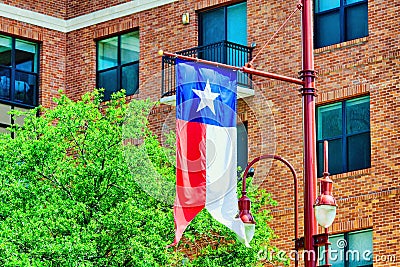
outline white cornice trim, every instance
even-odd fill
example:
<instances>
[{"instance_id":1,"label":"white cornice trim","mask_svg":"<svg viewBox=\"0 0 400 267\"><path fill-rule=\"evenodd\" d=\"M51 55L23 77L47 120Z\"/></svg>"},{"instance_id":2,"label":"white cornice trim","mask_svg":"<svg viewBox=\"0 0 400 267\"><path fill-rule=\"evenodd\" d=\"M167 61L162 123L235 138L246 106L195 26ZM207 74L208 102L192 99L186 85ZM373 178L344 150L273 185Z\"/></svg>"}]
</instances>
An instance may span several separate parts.
<instances>
[{"instance_id":1,"label":"white cornice trim","mask_svg":"<svg viewBox=\"0 0 400 267\"><path fill-rule=\"evenodd\" d=\"M39 13L31 11L0 3L0 16L3 17L23 22L50 29L63 32L66 32L66 20L61 19L53 17Z\"/></svg>"},{"instance_id":2,"label":"white cornice trim","mask_svg":"<svg viewBox=\"0 0 400 267\"><path fill-rule=\"evenodd\" d=\"M0 16L11 19L58 31L66 33L83 28L107 21L122 17L167 4L177 1L178 0L133 0L133 1L125 3L94 12L74 18L66 20L23 9L16 7L0 3Z\"/></svg>"},{"instance_id":3,"label":"white cornice trim","mask_svg":"<svg viewBox=\"0 0 400 267\"><path fill-rule=\"evenodd\" d=\"M161 6L167 4L177 1L178 0L136 0L129 2L108 8L94 12L74 18L70 19L66 21L66 32L72 31L93 25L107 21L122 17L140 12L146 10Z\"/></svg>"}]
</instances>

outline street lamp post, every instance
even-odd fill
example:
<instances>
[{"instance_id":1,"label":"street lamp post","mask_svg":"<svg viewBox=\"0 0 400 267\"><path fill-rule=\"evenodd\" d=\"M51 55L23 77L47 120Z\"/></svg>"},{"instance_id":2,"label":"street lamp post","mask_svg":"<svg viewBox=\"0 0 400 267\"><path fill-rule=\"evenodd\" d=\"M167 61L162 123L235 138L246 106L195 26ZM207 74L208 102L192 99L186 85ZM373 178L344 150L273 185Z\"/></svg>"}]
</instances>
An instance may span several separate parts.
<instances>
[{"instance_id":1,"label":"street lamp post","mask_svg":"<svg viewBox=\"0 0 400 267\"><path fill-rule=\"evenodd\" d=\"M296 249L302 247L306 251L310 252L315 251L317 245L314 238L318 233L316 217L315 217L313 205L316 199L317 182L316 167L316 146L315 107L315 99L316 95L314 62L313 43L312 6L312 0L301 0L297 8L301 9L302 33L302 70L299 72L302 83L302 87L300 90L302 96L303 122L303 163L304 185L304 241L297 243ZM288 78L273 77L268 73L252 70L250 63L247 67L242 68L244 72L255 74L270 78L298 84L297 81L286 79ZM304 259L305 267L316 267L316 261L315 257L307 257ZM325 240L317 239L321 242Z\"/></svg>"},{"instance_id":2,"label":"street lamp post","mask_svg":"<svg viewBox=\"0 0 400 267\"><path fill-rule=\"evenodd\" d=\"M181 55L159 51L160 55L192 60L236 70L246 73L283 81L303 86L300 90L302 96L303 122L303 153L304 197L304 238L299 238L296 242L296 249L302 248L309 252L315 251L317 246L324 245L328 242L327 237L327 232L318 236L317 223L314 211L314 203L317 197L316 152L316 145L315 108L315 99L316 95L313 44L312 5L312 0L299 0L297 8L301 10L302 34L302 69L299 73L300 75L299 79L276 74L262 71L254 69L251 61L242 67L238 67ZM316 257L305 258L305 267L316 267ZM250 200L243 199L242 211L249 209ZM329 181L323 185L329 189Z\"/></svg>"},{"instance_id":3,"label":"street lamp post","mask_svg":"<svg viewBox=\"0 0 400 267\"><path fill-rule=\"evenodd\" d=\"M250 211L251 203L250 199L247 196L246 185L246 181L249 171L256 162L265 159L274 159L283 162L290 170L294 179L294 192L294 220L295 248L296 252L295 257L295 267L298 267L298 252L300 249L304 249L308 252L303 254L309 257L303 257L305 264L310 264L317 265L318 255L318 246L325 246L325 264L318 267L330 267L329 260L329 238L328 227L330 227L334 220L336 215L336 201L332 194L332 181L329 177L328 168L328 142L324 140L324 178L320 178L320 195L312 202L314 203L313 207L316 211L314 220L326 229L323 234L312 234L311 239L312 249L306 250L305 242L307 241L306 236L299 238L298 233L298 193L297 189L298 185L297 175L292 165L286 160L280 156L268 154L263 155L252 160L247 166L244 171L242 181L242 195L238 202L239 212L239 216L245 224L245 229L253 232L245 234L253 237L256 222ZM304 227L306 230L306 224L309 218L305 218Z\"/></svg>"},{"instance_id":4,"label":"street lamp post","mask_svg":"<svg viewBox=\"0 0 400 267\"><path fill-rule=\"evenodd\" d=\"M302 5L302 66L301 77L304 82L303 88L301 90L303 105L303 154L304 158L303 162L304 166L304 249L307 251L314 251L314 247L313 236L317 234L317 223L314 214L313 204L316 198L317 177L316 172L316 144L315 109L315 76L314 65L313 42L312 7L312 0L303 0ZM316 267L316 260L306 257L305 260L305 267Z\"/></svg>"},{"instance_id":5,"label":"street lamp post","mask_svg":"<svg viewBox=\"0 0 400 267\"><path fill-rule=\"evenodd\" d=\"M298 231L298 183L297 174L294 168L288 161L278 155L266 154L252 160L247 166L244 171L242 181L242 192L241 190L242 195L238 202L239 210L239 216L245 224L250 224L255 225L255 221L250 211L251 201L247 196L246 185L246 180L249 175L248 174L253 165L259 161L265 159L272 159L280 161L286 165L290 170L293 176L294 196L294 240L299 240ZM299 266L298 265L298 254L296 253L295 267Z\"/></svg>"},{"instance_id":6,"label":"street lamp post","mask_svg":"<svg viewBox=\"0 0 400 267\"><path fill-rule=\"evenodd\" d=\"M298 7L301 11L302 31L302 70L299 72L302 83L302 87L300 90L302 96L303 122L303 163L304 185L304 240L302 248L309 252L315 251L315 245L314 238L318 233L316 217L315 217L313 205L316 198L317 179L316 170L316 146L315 107L315 99L316 95L314 62L313 43L312 6L312 0L302 0ZM242 68L244 72L255 74L270 78L298 84L297 81L279 77L273 77L268 73L252 70L250 63L247 67ZM305 267L316 267L316 261L315 257L307 257L304 259Z\"/></svg>"}]
</instances>

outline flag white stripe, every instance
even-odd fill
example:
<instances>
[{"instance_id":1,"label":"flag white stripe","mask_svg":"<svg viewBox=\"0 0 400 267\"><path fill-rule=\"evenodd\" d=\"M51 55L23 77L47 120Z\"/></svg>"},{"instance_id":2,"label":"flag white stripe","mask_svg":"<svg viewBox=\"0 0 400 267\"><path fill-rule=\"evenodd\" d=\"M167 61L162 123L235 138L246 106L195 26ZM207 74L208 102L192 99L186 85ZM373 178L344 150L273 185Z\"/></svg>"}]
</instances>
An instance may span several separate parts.
<instances>
[{"instance_id":1,"label":"flag white stripe","mask_svg":"<svg viewBox=\"0 0 400 267\"><path fill-rule=\"evenodd\" d=\"M206 202L205 207L215 219L226 226L237 234L239 238L248 245L245 235L244 223L239 218L235 218L238 212L237 185L237 160L236 145L237 141L236 132L236 127L222 127L211 125L207 125L206 136Z\"/></svg>"}]
</instances>

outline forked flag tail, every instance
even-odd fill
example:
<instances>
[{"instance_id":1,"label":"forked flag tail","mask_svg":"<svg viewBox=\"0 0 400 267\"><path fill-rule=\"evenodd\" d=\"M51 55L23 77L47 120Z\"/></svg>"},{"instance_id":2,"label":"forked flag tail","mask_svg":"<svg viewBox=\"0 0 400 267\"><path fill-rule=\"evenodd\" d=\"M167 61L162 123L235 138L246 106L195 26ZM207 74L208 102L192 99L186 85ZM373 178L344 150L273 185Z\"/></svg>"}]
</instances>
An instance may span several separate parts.
<instances>
[{"instance_id":1,"label":"forked flag tail","mask_svg":"<svg viewBox=\"0 0 400 267\"><path fill-rule=\"evenodd\" d=\"M239 239L248 246L249 241L246 237L244 223L237 217L238 211L238 203L236 189L237 176L236 131L237 73L231 70L195 62L176 59L176 148L177 152L176 177L176 197L174 205L174 217L176 233L174 242L170 246L177 245L185 229L196 215L205 207L215 219L226 226L237 234Z\"/></svg>"}]
</instances>

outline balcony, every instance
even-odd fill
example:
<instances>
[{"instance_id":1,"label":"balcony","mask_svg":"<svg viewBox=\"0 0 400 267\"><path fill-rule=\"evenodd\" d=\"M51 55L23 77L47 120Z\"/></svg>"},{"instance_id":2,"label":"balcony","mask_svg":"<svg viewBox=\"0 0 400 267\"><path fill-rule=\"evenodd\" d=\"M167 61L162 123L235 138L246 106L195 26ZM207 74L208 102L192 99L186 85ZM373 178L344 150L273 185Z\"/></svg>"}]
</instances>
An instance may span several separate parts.
<instances>
[{"instance_id":1,"label":"balcony","mask_svg":"<svg viewBox=\"0 0 400 267\"><path fill-rule=\"evenodd\" d=\"M219 42L203 46L195 47L175 53L182 55L216 62L239 67L243 66L252 59L252 53L253 47L249 47L226 41ZM176 75L175 70L176 58L164 55L162 58L162 65L161 98L160 102L165 104L175 105L176 83ZM242 98L254 95L254 91L252 88L251 75L240 72L238 72L237 82L238 84L238 98Z\"/></svg>"}]
</instances>

